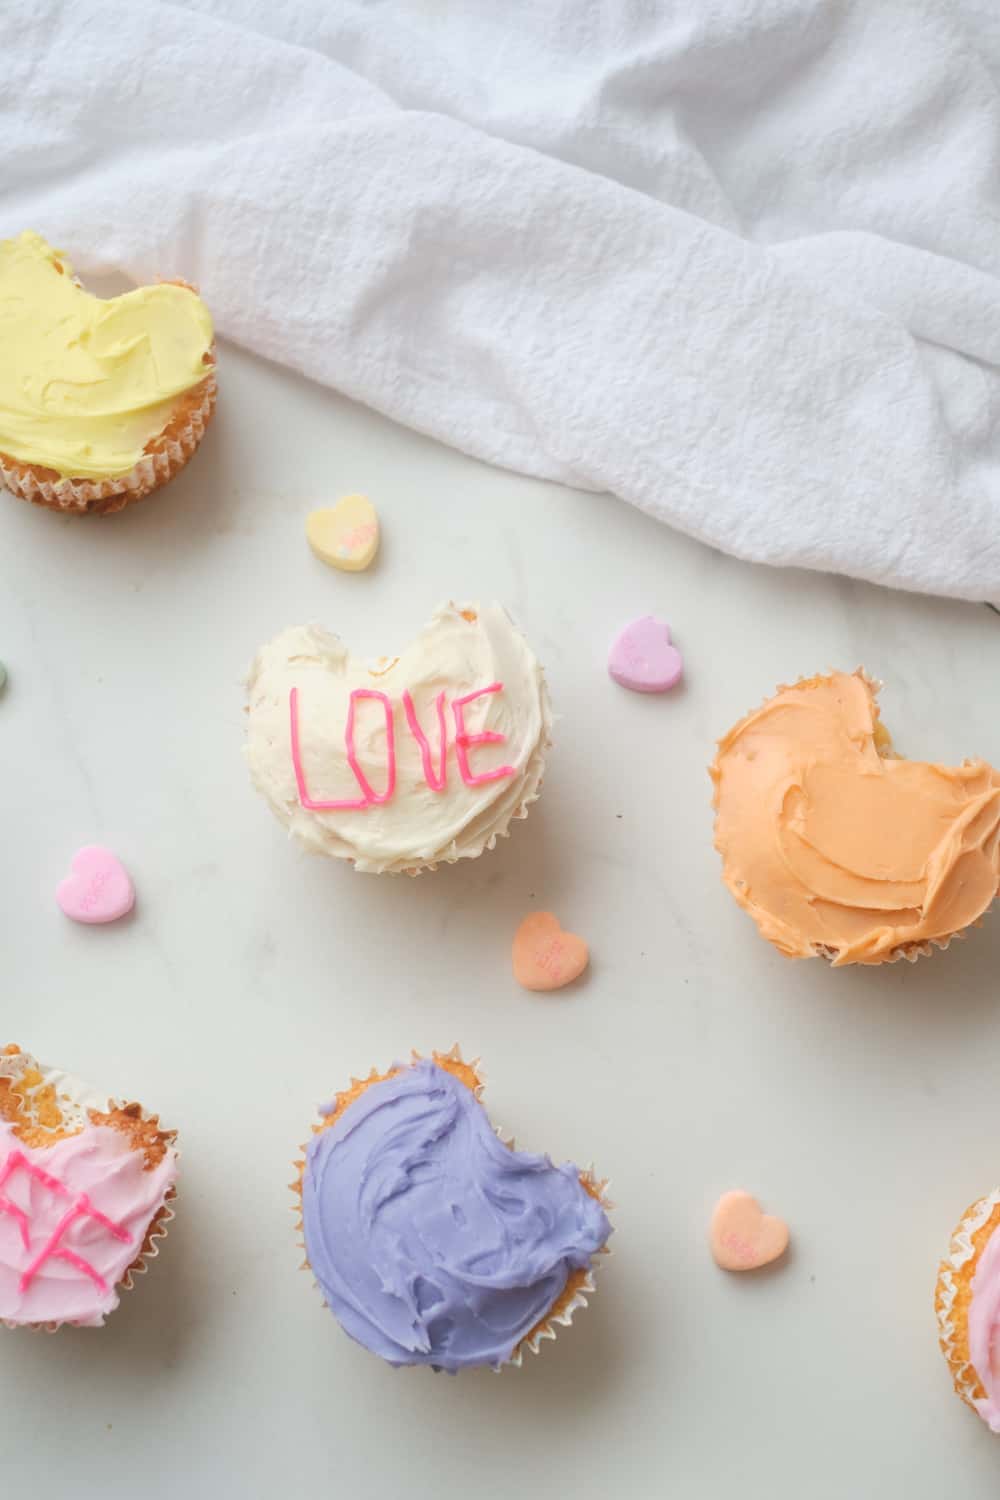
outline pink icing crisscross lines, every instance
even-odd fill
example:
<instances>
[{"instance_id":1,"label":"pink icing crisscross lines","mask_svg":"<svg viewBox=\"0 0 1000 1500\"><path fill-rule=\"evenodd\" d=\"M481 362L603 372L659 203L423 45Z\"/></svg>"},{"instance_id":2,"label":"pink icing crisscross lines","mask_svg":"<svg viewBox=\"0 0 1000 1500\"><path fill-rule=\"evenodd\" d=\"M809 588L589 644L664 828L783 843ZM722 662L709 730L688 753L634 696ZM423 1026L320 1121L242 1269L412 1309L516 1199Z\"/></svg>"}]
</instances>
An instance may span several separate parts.
<instances>
[{"instance_id":1,"label":"pink icing crisscross lines","mask_svg":"<svg viewBox=\"0 0 1000 1500\"><path fill-rule=\"evenodd\" d=\"M48 1259L61 1258L93 1281L101 1292L107 1292L107 1283L91 1263L81 1256L61 1245L61 1240L76 1220L85 1217L97 1222L119 1241L128 1243L131 1237L125 1229L94 1208L85 1192L75 1195L59 1180L35 1165L21 1151L12 1151L0 1171L1 1190L18 1169L22 1169L54 1195L71 1200L70 1205L41 1249L20 1277L19 1288L23 1295ZM12 1216L17 1222L24 1248L30 1250L30 1222L27 1213L0 1191L0 1212Z\"/></svg>"}]
</instances>

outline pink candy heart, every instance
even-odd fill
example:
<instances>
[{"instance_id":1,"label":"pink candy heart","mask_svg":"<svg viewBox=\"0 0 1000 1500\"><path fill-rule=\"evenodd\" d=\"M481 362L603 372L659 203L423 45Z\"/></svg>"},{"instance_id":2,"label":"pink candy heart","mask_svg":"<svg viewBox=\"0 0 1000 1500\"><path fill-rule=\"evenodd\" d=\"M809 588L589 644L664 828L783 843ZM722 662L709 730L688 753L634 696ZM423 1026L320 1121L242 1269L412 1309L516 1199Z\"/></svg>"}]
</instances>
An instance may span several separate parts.
<instances>
[{"instance_id":1,"label":"pink candy heart","mask_svg":"<svg viewBox=\"0 0 1000 1500\"><path fill-rule=\"evenodd\" d=\"M70 874L57 886L56 898L61 910L74 921L90 924L108 923L126 915L134 906L135 892L130 876L118 858L110 851L99 846L86 846L78 851L72 861Z\"/></svg>"},{"instance_id":2,"label":"pink candy heart","mask_svg":"<svg viewBox=\"0 0 1000 1500\"><path fill-rule=\"evenodd\" d=\"M647 693L666 692L680 681L684 669L680 652L672 645L669 626L653 616L645 616L632 622L623 629L614 641L609 655L608 670L614 680L630 690Z\"/></svg>"}]
</instances>

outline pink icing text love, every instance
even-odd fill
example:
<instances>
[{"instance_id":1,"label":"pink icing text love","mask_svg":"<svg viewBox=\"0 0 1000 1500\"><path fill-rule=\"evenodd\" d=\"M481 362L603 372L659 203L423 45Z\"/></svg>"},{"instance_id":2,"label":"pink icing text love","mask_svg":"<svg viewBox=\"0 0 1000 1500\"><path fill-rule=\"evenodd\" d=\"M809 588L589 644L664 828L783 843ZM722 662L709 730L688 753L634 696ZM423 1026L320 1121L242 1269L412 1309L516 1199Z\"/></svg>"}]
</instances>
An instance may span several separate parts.
<instances>
[{"instance_id":1,"label":"pink icing text love","mask_svg":"<svg viewBox=\"0 0 1000 1500\"><path fill-rule=\"evenodd\" d=\"M379 690L360 688L351 692L345 731L346 757L362 795L357 798L320 800L312 797L307 786L301 755L298 687L292 687L289 697L291 755L300 804L310 811L359 810L386 804L393 797L396 786L396 751L394 706L391 698ZM470 788L517 774L515 766L503 765L478 774L472 770L468 752L478 746L505 742L505 735L492 731L470 732L466 727L465 708L477 700L503 691L503 683L494 683L454 699L451 704L455 730L454 740L456 761L462 781ZM382 705L386 737L386 776L384 790L376 792L361 768L356 751L355 732L358 703L365 699L376 700ZM439 793L446 789L448 740L445 692L439 694L434 705L437 727L437 764L436 769L429 739L419 721L410 691L403 691L402 700L407 726L419 750L425 782L431 791Z\"/></svg>"}]
</instances>

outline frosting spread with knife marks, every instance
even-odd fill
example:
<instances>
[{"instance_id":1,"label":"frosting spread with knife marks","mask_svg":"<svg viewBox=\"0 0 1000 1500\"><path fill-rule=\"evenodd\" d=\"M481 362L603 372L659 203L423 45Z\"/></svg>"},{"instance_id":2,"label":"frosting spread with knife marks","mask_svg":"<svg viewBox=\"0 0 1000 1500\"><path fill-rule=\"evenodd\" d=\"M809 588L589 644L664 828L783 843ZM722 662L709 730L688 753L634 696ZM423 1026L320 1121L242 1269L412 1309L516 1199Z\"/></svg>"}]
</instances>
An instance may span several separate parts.
<instances>
[{"instance_id":1,"label":"frosting spread with knife marks","mask_svg":"<svg viewBox=\"0 0 1000 1500\"><path fill-rule=\"evenodd\" d=\"M146 445L168 426L180 398L207 378L213 340L212 322L206 306L191 288L170 282L140 287L109 300L92 296L75 282L70 261L37 234L29 231L0 243L0 452L21 464L38 466L73 478L101 480L127 475L141 459Z\"/></svg>"},{"instance_id":2,"label":"frosting spread with knife marks","mask_svg":"<svg viewBox=\"0 0 1000 1500\"><path fill-rule=\"evenodd\" d=\"M722 738L711 773L715 786L715 839L728 889L754 919L763 936L790 958L829 953L835 965L879 963L907 945L945 939L976 921L990 907L1000 885L1000 774L980 759L953 768L887 756L888 735L879 721L874 687L862 673L833 673L783 688Z\"/></svg>"},{"instance_id":3,"label":"frosting spread with knife marks","mask_svg":"<svg viewBox=\"0 0 1000 1500\"><path fill-rule=\"evenodd\" d=\"M415 640L396 657L368 663L355 658L337 637L315 625L288 628L260 650L249 674L246 754L252 779L282 822L309 850L350 860L359 872L400 872L477 855L494 843L538 795L553 720L542 669L524 637L499 604L450 605L441 606Z\"/></svg>"},{"instance_id":4,"label":"frosting spread with knife marks","mask_svg":"<svg viewBox=\"0 0 1000 1500\"><path fill-rule=\"evenodd\" d=\"M467 1082L439 1063L423 1059L368 1084L346 1106L332 1105L330 1123L315 1134L307 1149L301 1181L303 1230L308 1263L330 1309L354 1339L393 1365L427 1365L452 1372L474 1365L501 1365L555 1306L572 1274L585 1271L612 1231L600 1201L584 1187L577 1167L509 1148L496 1136L484 1108Z\"/></svg>"}]
</instances>

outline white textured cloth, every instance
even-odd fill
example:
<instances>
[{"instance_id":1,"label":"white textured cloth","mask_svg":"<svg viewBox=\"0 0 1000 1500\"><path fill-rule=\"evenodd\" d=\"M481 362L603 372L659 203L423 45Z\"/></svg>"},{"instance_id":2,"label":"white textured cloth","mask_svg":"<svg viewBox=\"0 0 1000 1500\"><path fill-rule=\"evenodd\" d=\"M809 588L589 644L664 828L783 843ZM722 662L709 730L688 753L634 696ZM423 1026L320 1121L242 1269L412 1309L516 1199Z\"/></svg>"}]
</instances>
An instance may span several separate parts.
<instances>
[{"instance_id":1,"label":"white textured cloth","mask_svg":"<svg viewBox=\"0 0 1000 1500\"><path fill-rule=\"evenodd\" d=\"M1000 600L1000 0L390 0L366 5L345 0L13 0L0 8L0 235L36 227L87 269L184 276L200 285L222 334L468 452L513 469L615 494L704 540L747 558L840 571L884 583L971 598Z\"/></svg>"}]
</instances>

